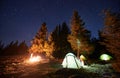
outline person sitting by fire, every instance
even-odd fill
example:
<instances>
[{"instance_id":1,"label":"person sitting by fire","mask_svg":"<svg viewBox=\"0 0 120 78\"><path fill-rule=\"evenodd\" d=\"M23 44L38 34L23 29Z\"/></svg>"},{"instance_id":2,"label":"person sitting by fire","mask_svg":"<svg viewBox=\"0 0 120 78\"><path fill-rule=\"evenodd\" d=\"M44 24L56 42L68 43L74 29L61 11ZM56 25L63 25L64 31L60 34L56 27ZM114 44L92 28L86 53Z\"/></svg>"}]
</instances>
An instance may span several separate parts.
<instances>
[{"instance_id":1,"label":"person sitting by fire","mask_svg":"<svg viewBox=\"0 0 120 78\"><path fill-rule=\"evenodd\" d=\"M82 55L80 55L80 57L81 65L84 66L84 61L87 59Z\"/></svg>"}]
</instances>

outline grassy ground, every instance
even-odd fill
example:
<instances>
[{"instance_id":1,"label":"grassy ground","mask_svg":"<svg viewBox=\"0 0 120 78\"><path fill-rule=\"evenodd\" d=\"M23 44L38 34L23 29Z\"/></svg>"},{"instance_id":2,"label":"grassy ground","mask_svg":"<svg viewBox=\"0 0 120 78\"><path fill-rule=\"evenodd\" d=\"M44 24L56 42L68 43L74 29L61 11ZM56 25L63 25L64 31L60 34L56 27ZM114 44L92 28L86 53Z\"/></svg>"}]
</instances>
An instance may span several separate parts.
<instances>
[{"instance_id":1,"label":"grassy ground","mask_svg":"<svg viewBox=\"0 0 120 78\"><path fill-rule=\"evenodd\" d=\"M112 69L110 64L103 65L97 64L93 64L89 66L84 66L83 68L77 69L65 69L67 68L60 69L54 72L46 74L46 76L45 74L46 78L48 77L49 78L107 78L105 77L110 78L119 78L119 76L114 73L113 69Z\"/></svg>"},{"instance_id":2,"label":"grassy ground","mask_svg":"<svg viewBox=\"0 0 120 78\"><path fill-rule=\"evenodd\" d=\"M106 78L104 77L111 78L118 78L120 77L118 73L117 75L114 70L113 70L111 65L110 63L108 64L92 64L94 63L85 66L79 69L70 69L62 68L61 64L61 60L60 62L56 61L52 61L54 60L47 62L40 62L36 64L29 64L24 62L25 59L21 59L24 57L20 57L16 56L18 57L1 57L0 60L0 78Z\"/></svg>"}]
</instances>

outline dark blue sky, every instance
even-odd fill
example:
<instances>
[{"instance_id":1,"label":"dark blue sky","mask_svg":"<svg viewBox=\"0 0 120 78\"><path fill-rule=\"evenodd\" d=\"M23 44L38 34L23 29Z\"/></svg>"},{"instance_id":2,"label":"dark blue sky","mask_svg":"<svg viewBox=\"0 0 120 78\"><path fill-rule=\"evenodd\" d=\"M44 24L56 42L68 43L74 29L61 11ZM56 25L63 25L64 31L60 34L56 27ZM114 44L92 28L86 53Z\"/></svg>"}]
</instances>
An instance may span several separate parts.
<instances>
[{"instance_id":1,"label":"dark blue sky","mask_svg":"<svg viewBox=\"0 0 120 78\"><path fill-rule=\"evenodd\" d=\"M103 27L103 21L102 14L102 10L106 9L110 9L109 8L114 11L119 11L120 9L120 0L0 0L0 40L2 40L4 44L12 42L10 41L14 41L16 40L21 41L25 40L29 45L30 43L30 42L35 35L38 30L43 22L46 22L48 29L49 32L53 30L54 29L56 25L61 24L65 21L69 27L70 25L70 21L74 10L76 10L80 13L79 14L85 23L85 27L92 32L92 36L97 37L97 31Z\"/></svg>"}]
</instances>

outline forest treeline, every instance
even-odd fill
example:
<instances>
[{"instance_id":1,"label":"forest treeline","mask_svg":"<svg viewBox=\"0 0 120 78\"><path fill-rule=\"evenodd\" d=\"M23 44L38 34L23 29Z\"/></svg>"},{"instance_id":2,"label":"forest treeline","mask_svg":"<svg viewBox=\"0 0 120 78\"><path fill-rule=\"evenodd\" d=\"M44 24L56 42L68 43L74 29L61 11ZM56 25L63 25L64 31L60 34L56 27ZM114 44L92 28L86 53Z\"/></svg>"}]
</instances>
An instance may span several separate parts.
<instances>
[{"instance_id":1,"label":"forest treeline","mask_svg":"<svg viewBox=\"0 0 120 78\"><path fill-rule=\"evenodd\" d=\"M26 43L24 42L26 41L22 41L20 44L18 41L12 41L7 45L5 47L4 42L3 44L1 40L0 43L0 56L6 56L17 55L21 55L28 54L27 49L28 51L28 47Z\"/></svg>"},{"instance_id":2,"label":"forest treeline","mask_svg":"<svg viewBox=\"0 0 120 78\"><path fill-rule=\"evenodd\" d=\"M99 56L103 53L111 54L112 55L116 57L118 52L119 54L120 52L120 47L119 49L120 39L120 25L120 14L118 13L113 12L109 10L105 10L103 13L103 18L104 26L100 31L99 29L98 34L99 38L98 39L94 38L91 38L91 32L87 29L85 27L85 23L79 15L77 11L74 11L72 16L70 24L70 29L68 26L65 22L56 26L54 30L52 32L48 33L47 24L44 22L40 27L40 29L39 29L34 37L31 42L32 42L31 45L28 50L31 53L37 53L42 54L48 57L52 58L63 58L68 52L72 52L77 55L78 55L78 58L81 53L87 57L94 58L99 58Z\"/></svg>"},{"instance_id":3,"label":"forest treeline","mask_svg":"<svg viewBox=\"0 0 120 78\"><path fill-rule=\"evenodd\" d=\"M31 39L31 45L29 48L26 44L25 41L18 43L18 41L13 41L9 44L6 47L1 41L0 44L0 55L13 55L31 53L36 53L44 55L47 57L52 58L63 58L68 52L72 52L77 55L79 56L81 54L85 55L86 57L95 58L99 58L100 54L104 53L108 53L115 56L118 60L118 55L120 55L120 46L119 48L120 42L120 13L116 13L109 10L105 10L103 13L103 18L104 26L100 31L99 29L98 34L99 38L91 38L91 32L87 29L85 27L85 23L77 11L74 11L71 19L70 26L67 25L66 22L62 22L64 23L58 25L54 28L52 32L48 32L47 25L45 22L43 22L33 39Z\"/></svg>"}]
</instances>

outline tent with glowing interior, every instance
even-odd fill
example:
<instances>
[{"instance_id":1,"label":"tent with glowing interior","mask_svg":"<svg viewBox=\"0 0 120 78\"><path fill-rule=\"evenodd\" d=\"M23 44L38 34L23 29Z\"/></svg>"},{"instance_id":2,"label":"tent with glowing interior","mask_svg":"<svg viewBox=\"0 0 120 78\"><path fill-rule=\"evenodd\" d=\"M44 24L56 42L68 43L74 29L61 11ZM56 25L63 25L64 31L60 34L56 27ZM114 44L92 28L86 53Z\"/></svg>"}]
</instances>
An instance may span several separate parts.
<instances>
[{"instance_id":1,"label":"tent with glowing interior","mask_svg":"<svg viewBox=\"0 0 120 78\"><path fill-rule=\"evenodd\" d=\"M82 67L82 65L79 59L72 53L68 53L68 55L67 53L62 63L63 68L67 68L78 69Z\"/></svg>"}]
</instances>

